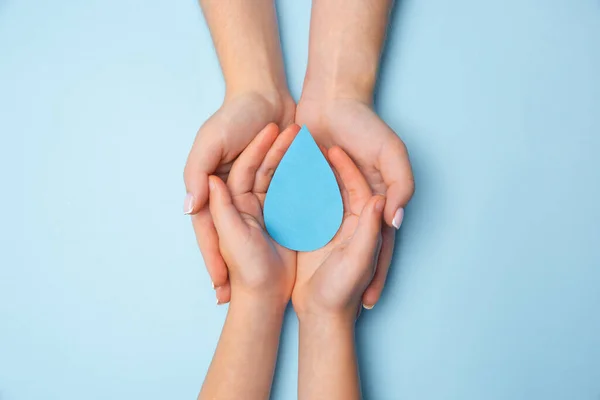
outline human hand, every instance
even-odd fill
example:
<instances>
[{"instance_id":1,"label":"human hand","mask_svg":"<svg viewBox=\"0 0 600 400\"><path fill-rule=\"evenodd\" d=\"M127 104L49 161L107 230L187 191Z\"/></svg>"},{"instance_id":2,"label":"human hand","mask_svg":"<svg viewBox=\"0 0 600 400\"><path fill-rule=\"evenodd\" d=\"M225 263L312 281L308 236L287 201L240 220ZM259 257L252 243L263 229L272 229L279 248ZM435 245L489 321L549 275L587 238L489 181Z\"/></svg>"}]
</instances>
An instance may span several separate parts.
<instances>
[{"instance_id":1,"label":"human hand","mask_svg":"<svg viewBox=\"0 0 600 400\"><path fill-rule=\"evenodd\" d=\"M285 306L289 301L294 283L296 271L296 253L279 245L266 233L263 215L263 207L266 194L274 172L299 130L298 125L292 125L279 134L279 128L274 124L269 124L262 130L232 164L226 184L217 176L209 176L210 199L210 212L218 238L218 248L228 269L231 293L225 293L234 303L239 298L260 298L270 303Z\"/></svg>"},{"instance_id":2,"label":"human hand","mask_svg":"<svg viewBox=\"0 0 600 400\"><path fill-rule=\"evenodd\" d=\"M407 151L405 145L390 127L382 121L372 109L367 100L352 96L336 98L317 95L313 85L309 83L297 107L296 122L307 125L319 145L328 148L339 145L355 162L370 188L370 193L385 195L386 202L383 214L386 224L382 228L382 245L373 279L366 289L362 298L365 308L372 308L380 298L392 258L396 231L400 227L404 214L404 208L414 193L414 181Z\"/></svg>"},{"instance_id":3,"label":"human hand","mask_svg":"<svg viewBox=\"0 0 600 400\"><path fill-rule=\"evenodd\" d=\"M294 119L295 105L289 94L281 95L274 91L263 93L252 91L245 91L241 93L229 94L222 106L199 130L187 160L184 175L187 192L184 207L184 213L192 215L192 221L197 240L208 272L215 288L218 302L225 303L230 300L230 291L227 267L219 250L219 241L208 206L208 176L214 174L226 181L236 159L262 129L270 122L274 122L281 127L289 125Z\"/></svg>"},{"instance_id":4,"label":"human hand","mask_svg":"<svg viewBox=\"0 0 600 400\"><path fill-rule=\"evenodd\" d=\"M324 247L311 252L298 252L296 282L293 290L292 301L299 319L321 317L354 321L359 310L363 293L371 281L377 261L381 244L381 220L386 198L380 195L372 196L370 187L360 171L347 154L340 147L332 147L328 152L328 157L340 180L344 207L344 217L340 228L332 240Z\"/></svg>"}]
</instances>

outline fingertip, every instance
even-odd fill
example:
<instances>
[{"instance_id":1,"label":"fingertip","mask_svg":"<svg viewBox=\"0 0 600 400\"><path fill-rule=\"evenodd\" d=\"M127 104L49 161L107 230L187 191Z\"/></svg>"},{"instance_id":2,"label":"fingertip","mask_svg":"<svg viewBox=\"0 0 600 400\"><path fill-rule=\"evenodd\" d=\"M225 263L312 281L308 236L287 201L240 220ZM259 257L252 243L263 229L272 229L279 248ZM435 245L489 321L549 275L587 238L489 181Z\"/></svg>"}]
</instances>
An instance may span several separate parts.
<instances>
[{"instance_id":1,"label":"fingertip","mask_svg":"<svg viewBox=\"0 0 600 400\"><path fill-rule=\"evenodd\" d=\"M195 209L195 202L196 204L195 196L191 193L187 192L184 201L184 205L183 207L185 216L186 215L193 215L193 213Z\"/></svg>"},{"instance_id":2,"label":"fingertip","mask_svg":"<svg viewBox=\"0 0 600 400\"><path fill-rule=\"evenodd\" d=\"M218 287L216 287L215 292L217 303L217 305L222 305L230 302L231 296L231 287L229 282L227 282L223 285Z\"/></svg>"},{"instance_id":3,"label":"fingertip","mask_svg":"<svg viewBox=\"0 0 600 400\"><path fill-rule=\"evenodd\" d=\"M217 195L221 195L225 186L225 184L219 177L212 175L208 177L208 184L210 195L210 196Z\"/></svg>"},{"instance_id":4,"label":"fingertip","mask_svg":"<svg viewBox=\"0 0 600 400\"><path fill-rule=\"evenodd\" d=\"M196 176L192 182L192 178L185 178L186 187L187 191L184 200L183 210L185 215L196 215L204 206L208 199L208 192L206 189L208 185L208 176L203 173Z\"/></svg>"},{"instance_id":5,"label":"fingertip","mask_svg":"<svg viewBox=\"0 0 600 400\"><path fill-rule=\"evenodd\" d=\"M276 123L272 122L270 122L261 130L257 136L258 137L264 135L266 139L267 139L271 142L273 142L280 133L280 131L279 127Z\"/></svg>"},{"instance_id":6,"label":"fingertip","mask_svg":"<svg viewBox=\"0 0 600 400\"><path fill-rule=\"evenodd\" d=\"M386 193L386 204L384 212L384 218L388 226L399 229L404 215L404 208L411 198L414 192L414 185L410 183L403 184L395 183L389 187Z\"/></svg>"},{"instance_id":7,"label":"fingertip","mask_svg":"<svg viewBox=\"0 0 600 400\"><path fill-rule=\"evenodd\" d=\"M381 214L382 214L386 201L385 197L380 195L375 195L373 201L373 206L376 213Z\"/></svg>"},{"instance_id":8,"label":"fingertip","mask_svg":"<svg viewBox=\"0 0 600 400\"><path fill-rule=\"evenodd\" d=\"M219 252L218 256L220 260L216 260L209 266L207 266L207 269L211 278L211 283L214 290L216 290L224 286L228 283L228 271L226 266Z\"/></svg>"},{"instance_id":9,"label":"fingertip","mask_svg":"<svg viewBox=\"0 0 600 400\"><path fill-rule=\"evenodd\" d=\"M208 179L208 183L209 189L211 192L214 191L216 183L216 182L219 178L216 177L211 175Z\"/></svg>"},{"instance_id":10,"label":"fingertip","mask_svg":"<svg viewBox=\"0 0 600 400\"><path fill-rule=\"evenodd\" d=\"M341 147L335 145L325 151L328 157L333 163L335 159L336 161L340 159L340 157L347 156L346 154Z\"/></svg>"},{"instance_id":11,"label":"fingertip","mask_svg":"<svg viewBox=\"0 0 600 400\"><path fill-rule=\"evenodd\" d=\"M363 307L368 310L370 310L376 305L379 300L381 293L381 291L373 287L369 287L365 292L363 295L362 300Z\"/></svg>"},{"instance_id":12,"label":"fingertip","mask_svg":"<svg viewBox=\"0 0 600 400\"><path fill-rule=\"evenodd\" d=\"M291 123L290 125L285 128L282 132L282 133L290 131L296 131L296 133L301 130L301 126L295 123Z\"/></svg>"}]
</instances>

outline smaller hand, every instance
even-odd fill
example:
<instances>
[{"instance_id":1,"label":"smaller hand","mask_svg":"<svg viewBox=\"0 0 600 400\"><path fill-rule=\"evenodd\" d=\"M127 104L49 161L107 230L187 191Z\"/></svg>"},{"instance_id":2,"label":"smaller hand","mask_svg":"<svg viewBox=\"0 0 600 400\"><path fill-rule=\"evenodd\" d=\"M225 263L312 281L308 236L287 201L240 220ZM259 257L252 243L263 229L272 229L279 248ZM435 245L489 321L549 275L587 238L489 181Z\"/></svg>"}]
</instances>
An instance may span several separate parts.
<instances>
[{"instance_id":1,"label":"smaller hand","mask_svg":"<svg viewBox=\"0 0 600 400\"><path fill-rule=\"evenodd\" d=\"M210 197L209 202L210 211L218 237L219 249L228 269L231 293L221 293L227 300L231 296L232 303L239 297L250 296L283 305L289 301L294 283L296 270L296 253L277 244L266 232L263 215L263 207L266 193L275 170L300 128L296 125L292 125L280 134L277 125L269 123L250 143L233 164L226 184L216 176L209 176Z\"/></svg>"},{"instance_id":2,"label":"smaller hand","mask_svg":"<svg viewBox=\"0 0 600 400\"><path fill-rule=\"evenodd\" d=\"M315 251L298 253L298 265L296 281L292 297L293 305L301 321L305 316L330 317L354 320L361 305L361 297L373 278L381 244L381 232L382 216L386 199L380 195L372 196L370 186L349 156L340 147L332 147L328 152L328 157L341 181L344 206L344 215L342 225L332 241L322 248Z\"/></svg>"}]
</instances>

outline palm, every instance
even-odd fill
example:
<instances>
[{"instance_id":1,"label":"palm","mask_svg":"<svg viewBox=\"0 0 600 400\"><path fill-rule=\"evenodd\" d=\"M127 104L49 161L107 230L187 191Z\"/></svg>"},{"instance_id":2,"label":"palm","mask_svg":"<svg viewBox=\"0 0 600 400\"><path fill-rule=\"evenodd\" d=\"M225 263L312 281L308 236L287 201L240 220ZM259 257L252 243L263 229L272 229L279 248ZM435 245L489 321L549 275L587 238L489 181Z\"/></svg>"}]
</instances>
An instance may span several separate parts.
<instances>
[{"instance_id":1,"label":"palm","mask_svg":"<svg viewBox=\"0 0 600 400\"><path fill-rule=\"evenodd\" d=\"M384 213L384 218L387 224L382 227L382 245L378 263L373 281L365 293L363 300L365 304L374 305L380 297L391 261L395 240L395 230L391 227L399 209L407 204L414 191L414 181L406 147L392 129L380 119L370 106L359 101L350 99L337 99L323 102L308 98L300 100L296 117L298 122L308 126L319 145L328 148L339 146L353 159L374 194L381 194L387 197Z\"/></svg>"},{"instance_id":2,"label":"palm","mask_svg":"<svg viewBox=\"0 0 600 400\"><path fill-rule=\"evenodd\" d=\"M290 98L274 101L267 97L257 93L246 93L227 100L223 105L199 130L187 160L185 171L185 180L188 193L192 193L195 198L195 204L187 212L192 214L192 222L198 243L213 285L217 287L217 299L223 303L229 301L230 293L227 268L219 249L219 243L211 215L207 208L208 194L208 176L212 174L218 175L223 181L227 180L234 162L262 129L269 123L274 122L280 126L286 126L292 122L295 112L295 104Z\"/></svg>"},{"instance_id":3,"label":"palm","mask_svg":"<svg viewBox=\"0 0 600 400\"><path fill-rule=\"evenodd\" d=\"M234 205L241 215L248 228L245 239L251 248L251 253L243 256L259 261L261 268L250 271L250 278L256 283L268 282L268 284L282 286L285 292L290 292L294 281L296 266L296 253L277 244L266 232L263 215L264 193L257 192L254 187L252 190L234 195L232 199ZM231 176L235 178L235 163ZM233 191L232 186L228 184L229 189Z\"/></svg>"},{"instance_id":4,"label":"palm","mask_svg":"<svg viewBox=\"0 0 600 400\"><path fill-rule=\"evenodd\" d=\"M247 227L236 239L237 243L227 246L223 255L228 264L237 265L246 265L250 259L255 263L256 268L247 269L240 274L248 287L279 287L284 295L290 295L295 278L296 266L296 253L277 244L266 232L263 215L263 209L266 193L272 177L272 173L276 168L298 131L298 126L293 126L278 135L278 128L273 123L260 132L233 164L226 184L232 196L232 202ZM243 247L244 251L238 251Z\"/></svg>"},{"instance_id":5,"label":"palm","mask_svg":"<svg viewBox=\"0 0 600 400\"><path fill-rule=\"evenodd\" d=\"M330 160L340 180L344 209L343 221L340 228L332 240L326 246L311 252L302 252L298 253L297 275L292 300L298 312L302 312L307 306L307 302L318 301L332 307L343 306L346 300L349 285L345 284L344 280L336 269L341 263L335 262L324 262L337 258L341 260L344 256L343 250L355 232L362 209L371 197L371 192L367 183L352 161L341 149L334 147L328 152Z\"/></svg>"},{"instance_id":6,"label":"palm","mask_svg":"<svg viewBox=\"0 0 600 400\"><path fill-rule=\"evenodd\" d=\"M391 128L381 120L370 107L360 102L352 100L337 100L324 109L325 116L312 132L318 143L328 148L335 145L342 147L355 162L366 179L374 193L385 195L392 179L383 176L390 173L385 168L391 164L396 165L398 161L409 166L407 170L410 174L408 155L403 144ZM312 119L310 115L313 111L309 109L309 115L305 117L311 122ZM412 181L412 174L407 179Z\"/></svg>"},{"instance_id":7,"label":"palm","mask_svg":"<svg viewBox=\"0 0 600 400\"><path fill-rule=\"evenodd\" d=\"M199 131L190 156L192 156L198 144L199 149L211 149L211 154L205 154L205 158L212 158L212 164L216 166L213 172L225 180L228 175L235 160L254 138L258 132L268 124L275 121L280 127L286 126L292 122L294 111L293 104L284 108L275 106L262 96L254 93L250 93L235 98L224 103L222 107L209 118Z\"/></svg>"}]
</instances>

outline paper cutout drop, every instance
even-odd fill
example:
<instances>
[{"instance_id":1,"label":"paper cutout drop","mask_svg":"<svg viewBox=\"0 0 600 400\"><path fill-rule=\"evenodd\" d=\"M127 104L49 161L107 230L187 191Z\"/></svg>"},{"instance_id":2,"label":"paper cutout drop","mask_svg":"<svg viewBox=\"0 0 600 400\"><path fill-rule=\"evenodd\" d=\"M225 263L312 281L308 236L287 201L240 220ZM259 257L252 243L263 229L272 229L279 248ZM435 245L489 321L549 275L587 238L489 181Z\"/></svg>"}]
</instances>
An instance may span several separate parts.
<instances>
[{"instance_id":1,"label":"paper cutout drop","mask_svg":"<svg viewBox=\"0 0 600 400\"><path fill-rule=\"evenodd\" d=\"M302 127L281 161L275 172L267 192L264 207L264 217L266 228L271 237L283 246L296 251L312 251L322 247L332 239L341 225L343 214L343 206L340 191L334 173L306 127Z\"/></svg>"}]
</instances>

